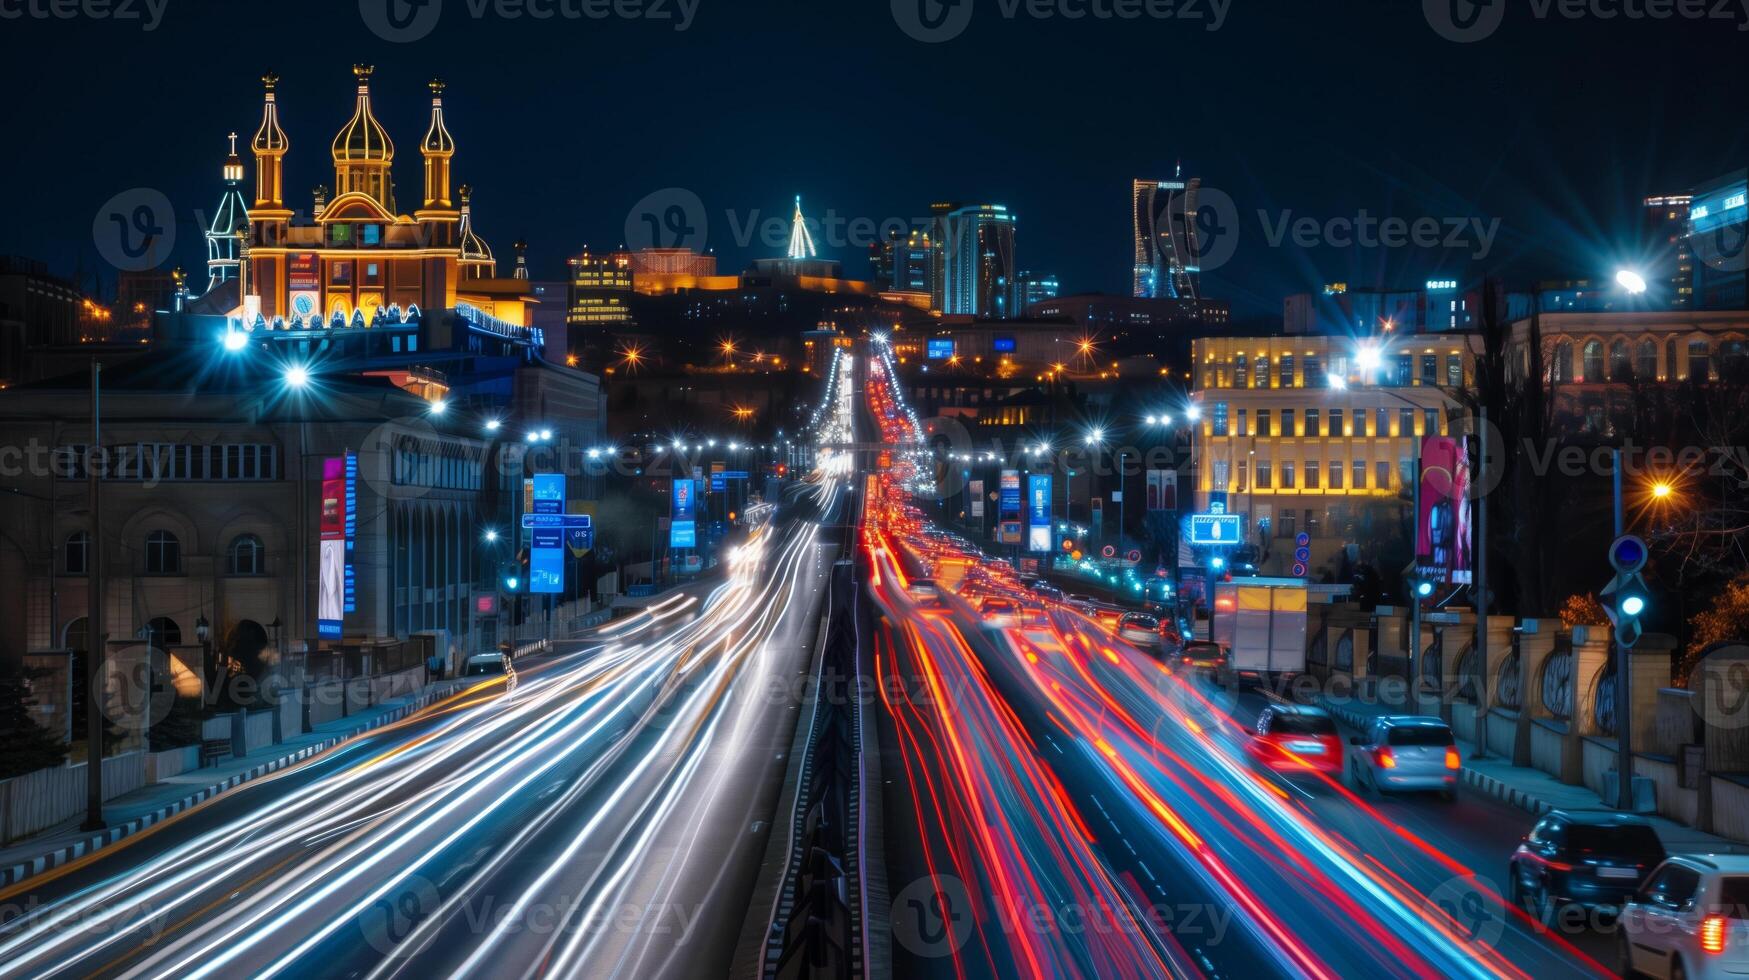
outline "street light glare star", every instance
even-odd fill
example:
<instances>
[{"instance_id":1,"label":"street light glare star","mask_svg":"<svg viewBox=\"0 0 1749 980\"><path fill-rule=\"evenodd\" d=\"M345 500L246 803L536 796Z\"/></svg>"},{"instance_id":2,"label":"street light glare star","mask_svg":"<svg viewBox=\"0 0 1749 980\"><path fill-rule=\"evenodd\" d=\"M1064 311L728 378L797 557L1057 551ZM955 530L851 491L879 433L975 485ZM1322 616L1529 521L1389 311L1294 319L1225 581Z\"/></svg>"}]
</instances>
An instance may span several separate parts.
<instances>
[{"instance_id":1,"label":"street light glare star","mask_svg":"<svg viewBox=\"0 0 1749 980\"><path fill-rule=\"evenodd\" d=\"M247 342L247 337L244 333L234 330L229 330L224 334L223 345L226 351L234 353L243 349Z\"/></svg>"},{"instance_id":2,"label":"street light glare star","mask_svg":"<svg viewBox=\"0 0 1749 980\"><path fill-rule=\"evenodd\" d=\"M286 384L293 388L301 388L309 383L309 373L305 367L295 365L285 370L284 379Z\"/></svg>"}]
</instances>

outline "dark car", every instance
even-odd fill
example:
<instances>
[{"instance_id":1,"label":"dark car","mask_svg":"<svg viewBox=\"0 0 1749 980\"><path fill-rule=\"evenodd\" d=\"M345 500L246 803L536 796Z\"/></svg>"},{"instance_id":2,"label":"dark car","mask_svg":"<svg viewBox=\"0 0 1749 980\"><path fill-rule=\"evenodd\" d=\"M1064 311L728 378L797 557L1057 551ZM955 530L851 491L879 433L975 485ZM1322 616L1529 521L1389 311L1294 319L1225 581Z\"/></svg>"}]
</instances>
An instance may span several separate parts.
<instances>
[{"instance_id":1,"label":"dark car","mask_svg":"<svg viewBox=\"0 0 1749 980\"><path fill-rule=\"evenodd\" d=\"M1214 676L1224 667L1226 660L1225 650L1218 643L1206 641L1193 641L1183 645L1179 653L1179 661L1181 666L1202 675Z\"/></svg>"},{"instance_id":2,"label":"dark car","mask_svg":"<svg viewBox=\"0 0 1749 980\"><path fill-rule=\"evenodd\" d=\"M1552 810L1540 819L1514 852L1508 865L1511 898L1533 916L1548 924L1555 921L1560 906L1570 904L1592 909L1618 909L1632 898L1650 871L1663 861L1667 854L1655 828L1642 818L1615 812Z\"/></svg>"}]
</instances>

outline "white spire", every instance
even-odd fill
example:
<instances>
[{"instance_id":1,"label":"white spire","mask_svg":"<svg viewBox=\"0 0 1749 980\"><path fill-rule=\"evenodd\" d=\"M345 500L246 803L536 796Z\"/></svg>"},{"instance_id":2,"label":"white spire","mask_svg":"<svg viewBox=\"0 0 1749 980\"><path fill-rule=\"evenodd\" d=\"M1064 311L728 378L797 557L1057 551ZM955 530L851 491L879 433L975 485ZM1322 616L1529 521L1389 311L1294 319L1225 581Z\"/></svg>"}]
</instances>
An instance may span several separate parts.
<instances>
[{"instance_id":1,"label":"white spire","mask_svg":"<svg viewBox=\"0 0 1749 980\"><path fill-rule=\"evenodd\" d=\"M797 194L791 237L787 257L792 260L804 260L816 257L817 253L811 234L807 229L803 215L800 196Z\"/></svg>"}]
</instances>

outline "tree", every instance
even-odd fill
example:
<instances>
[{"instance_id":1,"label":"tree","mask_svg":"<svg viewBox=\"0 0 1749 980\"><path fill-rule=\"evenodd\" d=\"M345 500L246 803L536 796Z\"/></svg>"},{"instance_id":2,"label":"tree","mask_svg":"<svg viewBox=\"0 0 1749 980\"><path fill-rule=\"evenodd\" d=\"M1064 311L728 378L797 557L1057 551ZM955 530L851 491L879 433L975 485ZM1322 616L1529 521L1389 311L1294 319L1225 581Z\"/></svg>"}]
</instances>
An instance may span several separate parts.
<instances>
[{"instance_id":1,"label":"tree","mask_svg":"<svg viewBox=\"0 0 1749 980\"><path fill-rule=\"evenodd\" d=\"M1575 626L1601 626L1610 623L1607 614L1595 593L1569 595L1558 614L1564 627L1570 630Z\"/></svg>"},{"instance_id":2,"label":"tree","mask_svg":"<svg viewBox=\"0 0 1749 980\"><path fill-rule=\"evenodd\" d=\"M1690 619L1690 638L1674 671L1677 685L1685 685L1698 662L1701 653L1715 644L1733 641L1749 641L1749 578L1742 578L1725 586L1714 599L1710 607Z\"/></svg>"},{"instance_id":3,"label":"tree","mask_svg":"<svg viewBox=\"0 0 1749 980\"><path fill-rule=\"evenodd\" d=\"M47 676L49 672L25 668L17 674L0 678L0 778L10 778L40 769L59 766L66 759L67 745L33 719L31 709L37 704L30 690L30 681Z\"/></svg>"}]
</instances>

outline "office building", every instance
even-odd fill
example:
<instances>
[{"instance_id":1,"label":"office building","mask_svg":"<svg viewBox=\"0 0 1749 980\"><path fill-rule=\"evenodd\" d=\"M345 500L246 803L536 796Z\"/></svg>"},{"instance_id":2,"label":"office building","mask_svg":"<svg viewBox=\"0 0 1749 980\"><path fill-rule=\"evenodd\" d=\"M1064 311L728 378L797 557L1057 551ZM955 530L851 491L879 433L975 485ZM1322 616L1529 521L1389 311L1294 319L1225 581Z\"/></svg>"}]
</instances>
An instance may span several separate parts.
<instances>
[{"instance_id":1,"label":"office building","mask_svg":"<svg viewBox=\"0 0 1749 980\"><path fill-rule=\"evenodd\" d=\"M1200 179L1183 179L1181 169L1172 180L1134 180L1132 188L1132 215L1134 256L1132 297L1140 298L1198 299L1198 268L1195 226Z\"/></svg>"},{"instance_id":2,"label":"office building","mask_svg":"<svg viewBox=\"0 0 1749 980\"><path fill-rule=\"evenodd\" d=\"M1023 271L1018 274L1015 281L1016 297L1012 308L1015 316L1024 315L1035 304L1057 299L1060 294L1060 284L1056 275L1052 274Z\"/></svg>"},{"instance_id":3,"label":"office building","mask_svg":"<svg viewBox=\"0 0 1749 980\"><path fill-rule=\"evenodd\" d=\"M998 319L1014 316L1012 286L1015 276L1015 216L1003 205L984 204L964 207L937 204L934 237L940 242L944 254L940 301L936 308L945 315Z\"/></svg>"},{"instance_id":4,"label":"office building","mask_svg":"<svg viewBox=\"0 0 1749 980\"><path fill-rule=\"evenodd\" d=\"M1645 277L1652 286L1653 300L1670 309L1690 309L1694 302L1694 260L1689 235L1689 215L1693 200L1692 194L1649 197L1645 199L1643 213L1646 242L1649 250Z\"/></svg>"},{"instance_id":5,"label":"office building","mask_svg":"<svg viewBox=\"0 0 1749 980\"><path fill-rule=\"evenodd\" d=\"M1739 170L1695 188L1689 212L1689 236L1694 262L1694 308L1704 310L1739 310L1749 307L1749 197L1749 171Z\"/></svg>"}]
</instances>

